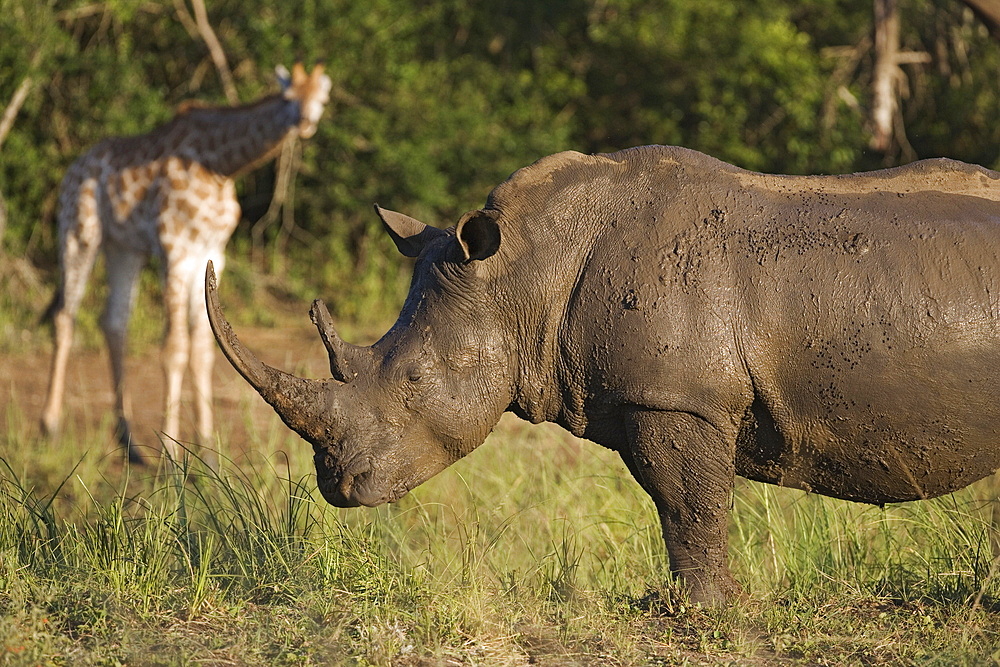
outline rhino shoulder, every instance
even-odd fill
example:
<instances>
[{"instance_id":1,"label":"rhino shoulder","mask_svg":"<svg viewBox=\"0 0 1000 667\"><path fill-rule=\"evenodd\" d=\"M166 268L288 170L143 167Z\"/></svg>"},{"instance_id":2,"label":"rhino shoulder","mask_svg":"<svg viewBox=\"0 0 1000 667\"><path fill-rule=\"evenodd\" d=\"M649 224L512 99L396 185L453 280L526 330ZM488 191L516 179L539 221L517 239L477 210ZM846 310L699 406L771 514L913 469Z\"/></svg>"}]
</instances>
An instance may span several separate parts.
<instances>
[{"instance_id":1,"label":"rhino shoulder","mask_svg":"<svg viewBox=\"0 0 1000 667\"><path fill-rule=\"evenodd\" d=\"M499 191L530 187L551 183L556 173L566 170L576 170L596 166L606 161L599 156L585 154L575 151L564 151L546 156L525 167L518 169L495 189Z\"/></svg>"},{"instance_id":2,"label":"rhino shoulder","mask_svg":"<svg viewBox=\"0 0 1000 667\"><path fill-rule=\"evenodd\" d=\"M544 157L531 164L516 171L505 181L495 188L491 195L492 203L524 197L526 193L549 193L555 189L604 177L622 176L631 171L661 172L666 171L693 171L701 173L740 172L751 173L694 150L675 146L649 145L630 148L611 153L585 154L574 151L564 151Z\"/></svg>"},{"instance_id":3,"label":"rhino shoulder","mask_svg":"<svg viewBox=\"0 0 1000 667\"><path fill-rule=\"evenodd\" d=\"M522 208L549 203L556 192L567 187L582 183L600 173L601 165L608 162L599 156L585 154L574 151L564 151L543 157L535 162L512 173L507 179L496 186L488 196L487 207L501 210Z\"/></svg>"}]
</instances>

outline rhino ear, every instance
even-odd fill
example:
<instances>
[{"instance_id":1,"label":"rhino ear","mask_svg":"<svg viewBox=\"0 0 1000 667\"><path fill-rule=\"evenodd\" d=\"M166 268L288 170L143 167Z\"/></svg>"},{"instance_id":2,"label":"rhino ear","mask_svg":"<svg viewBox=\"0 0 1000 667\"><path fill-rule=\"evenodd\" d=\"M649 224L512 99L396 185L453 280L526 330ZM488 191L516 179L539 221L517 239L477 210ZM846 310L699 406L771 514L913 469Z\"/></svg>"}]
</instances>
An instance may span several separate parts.
<instances>
[{"instance_id":1,"label":"rhino ear","mask_svg":"<svg viewBox=\"0 0 1000 667\"><path fill-rule=\"evenodd\" d=\"M376 204L375 209L386 230L401 253L408 257L417 257L423 249L430 241L446 232L440 229L429 226L415 219L403 214L382 208Z\"/></svg>"},{"instance_id":2,"label":"rhino ear","mask_svg":"<svg viewBox=\"0 0 1000 667\"><path fill-rule=\"evenodd\" d=\"M497 212L490 210L475 210L467 213L461 218L456 227L456 236L467 261L485 259L495 254L499 248L501 240L500 228L496 221Z\"/></svg>"}]
</instances>

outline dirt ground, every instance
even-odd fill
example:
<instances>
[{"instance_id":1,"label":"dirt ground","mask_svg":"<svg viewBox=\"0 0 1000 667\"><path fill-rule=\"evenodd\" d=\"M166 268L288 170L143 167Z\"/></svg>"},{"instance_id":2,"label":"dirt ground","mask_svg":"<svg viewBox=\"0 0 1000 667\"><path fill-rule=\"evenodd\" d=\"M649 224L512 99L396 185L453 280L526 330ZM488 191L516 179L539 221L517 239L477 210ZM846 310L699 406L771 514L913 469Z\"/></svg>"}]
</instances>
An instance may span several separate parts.
<instances>
[{"instance_id":1,"label":"dirt ground","mask_svg":"<svg viewBox=\"0 0 1000 667\"><path fill-rule=\"evenodd\" d=\"M109 448L113 448L113 392L107 350L80 350L77 345L68 365L66 394L63 409L63 435L107 431ZM11 433L40 433L38 424L46 398L52 349L49 344L18 355L0 354L0 439ZM287 371L310 377L329 377L324 350L307 317L303 317L303 326L271 328L236 327L238 335L263 361ZM276 418L273 412L235 371L221 353L217 352L214 374L214 405L216 430L224 433L231 448L238 449L249 445L248 412L254 428L263 428ZM164 379L159 346L151 345L127 358L128 392L131 397L133 434L143 447L158 447L164 399ZM193 442L195 435L192 390L186 379L181 414L181 442Z\"/></svg>"}]
</instances>

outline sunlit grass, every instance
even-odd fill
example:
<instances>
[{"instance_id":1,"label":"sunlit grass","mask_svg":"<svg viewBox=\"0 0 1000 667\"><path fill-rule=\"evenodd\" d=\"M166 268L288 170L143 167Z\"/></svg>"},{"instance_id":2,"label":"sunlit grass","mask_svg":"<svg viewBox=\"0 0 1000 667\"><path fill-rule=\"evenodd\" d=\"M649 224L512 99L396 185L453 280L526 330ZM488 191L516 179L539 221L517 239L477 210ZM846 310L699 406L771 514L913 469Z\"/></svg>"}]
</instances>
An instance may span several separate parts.
<instances>
[{"instance_id":1,"label":"sunlit grass","mask_svg":"<svg viewBox=\"0 0 1000 667\"><path fill-rule=\"evenodd\" d=\"M732 522L734 566L749 583L761 586L761 594L772 590L791 590L806 594L820 590L850 589L905 599L924 598L972 602L995 597L999 590L992 543L997 533L992 521L996 484L990 479L969 489L932 501L893 505L882 508L862 505L755 484L746 484L736 496Z\"/></svg>"},{"instance_id":2,"label":"sunlit grass","mask_svg":"<svg viewBox=\"0 0 1000 667\"><path fill-rule=\"evenodd\" d=\"M666 561L651 503L614 454L550 427L534 427L507 417L482 448L395 504L371 510L337 510L319 500L311 467L311 449L278 424L253 428L254 451L232 451L222 437L219 469L204 464L193 449L176 465L127 469L101 433L73 433L80 446L72 451L34 440L19 429L25 419L12 414L0 468L0 643L6 663L65 662L181 663L191 658L252 664L351 663L387 664L430 658L473 664L523 664L532 659L637 664L778 657L807 662L980 662L998 657L997 582L991 542L994 537L988 483L941 500L878 509L750 483L739 484L731 524L731 563L747 595L727 609L689 609L665 576Z\"/></svg>"}]
</instances>

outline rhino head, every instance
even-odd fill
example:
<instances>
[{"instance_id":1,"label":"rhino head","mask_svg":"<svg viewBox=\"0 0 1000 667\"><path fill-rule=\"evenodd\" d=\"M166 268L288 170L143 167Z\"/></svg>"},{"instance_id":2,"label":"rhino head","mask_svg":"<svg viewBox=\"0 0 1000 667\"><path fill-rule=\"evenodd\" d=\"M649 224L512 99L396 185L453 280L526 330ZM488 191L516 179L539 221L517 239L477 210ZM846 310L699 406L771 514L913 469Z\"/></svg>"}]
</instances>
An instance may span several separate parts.
<instances>
[{"instance_id":1,"label":"rhino head","mask_svg":"<svg viewBox=\"0 0 1000 667\"><path fill-rule=\"evenodd\" d=\"M236 337L219 304L216 279L211 261L206 270L206 302L212 329L225 356L291 429L313 445L319 490L328 502L338 507L375 506L398 498L480 445L510 404L512 389L511 357L490 286L497 268L489 266L501 243L495 212L487 210L467 213L454 229L442 230L376 206L385 228L403 254L417 259L410 291L396 324L370 348L345 343L337 334L326 306L318 299L309 312L329 356L331 378L319 380L296 377L264 364Z\"/></svg>"}]
</instances>

